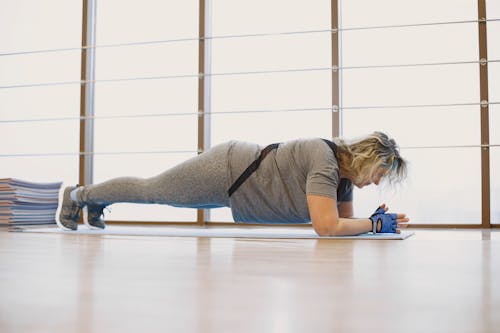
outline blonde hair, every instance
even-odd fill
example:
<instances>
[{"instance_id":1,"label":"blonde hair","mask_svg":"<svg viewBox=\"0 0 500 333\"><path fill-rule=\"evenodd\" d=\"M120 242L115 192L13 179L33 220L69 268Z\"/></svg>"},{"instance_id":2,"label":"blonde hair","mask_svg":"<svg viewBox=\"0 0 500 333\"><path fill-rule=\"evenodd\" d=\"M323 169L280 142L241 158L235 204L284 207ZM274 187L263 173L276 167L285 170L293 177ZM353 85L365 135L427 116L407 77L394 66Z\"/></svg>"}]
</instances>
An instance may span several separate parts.
<instances>
[{"instance_id":1,"label":"blonde hair","mask_svg":"<svg viewBox=\"0 0 500 333\"><path fill-rule=\"evenodd\" d=\"M350 176L356 179L361 179L367 176L368 173L375 168L383 167L390 170L384 178L391 184L398 183L405 179L407 175L407 162L400 156L399 149L394 139L390 138L385 133L376 131L362 138L349 142L340 138L335 139L339 152L339 164Z\"/></svg>"}]
</instances>

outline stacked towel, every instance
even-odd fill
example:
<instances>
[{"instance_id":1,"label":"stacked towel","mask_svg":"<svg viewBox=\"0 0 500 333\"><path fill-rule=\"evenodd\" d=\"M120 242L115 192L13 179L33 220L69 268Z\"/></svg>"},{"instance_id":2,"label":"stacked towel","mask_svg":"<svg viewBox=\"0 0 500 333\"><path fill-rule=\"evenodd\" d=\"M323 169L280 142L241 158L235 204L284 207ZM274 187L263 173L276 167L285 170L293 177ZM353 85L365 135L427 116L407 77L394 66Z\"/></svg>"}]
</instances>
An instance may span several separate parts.
<instances>
[{"instance_id":1,"label":"stacked towel","mask_svg":"<svg viewBox=\"0 0 500 333\"><path fill-rule=\"evenodd\" d=\"M13 225L11 226L27 225L55 224L55 216L58 204L58 195L62 182L46 183L36 183L10 178L0 179L0 225Z\"/></svg>"}]
</instances>

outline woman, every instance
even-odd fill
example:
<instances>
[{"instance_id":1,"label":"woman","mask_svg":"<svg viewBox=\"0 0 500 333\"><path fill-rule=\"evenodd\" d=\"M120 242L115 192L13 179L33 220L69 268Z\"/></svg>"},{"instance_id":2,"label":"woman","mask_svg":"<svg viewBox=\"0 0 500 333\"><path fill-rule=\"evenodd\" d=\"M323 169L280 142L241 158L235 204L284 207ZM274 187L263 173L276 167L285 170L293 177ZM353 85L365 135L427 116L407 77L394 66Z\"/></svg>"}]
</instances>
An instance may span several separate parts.
<instances>
[{"instance_id":1,"label":"woman","mask_svg":"<svg viewBox=\"0 0 500 333\"><path fill-rule=\"evenodd\" d=\"M68 187L62 191L56 220L60 227L67 230L76 230L80 213L83 207L84 223L95 228L106 228L102 216L104 207L117 202L166 204L178 207L203 208L230 207L235 222L266 223L311 223L319 236L354 235L369 232L400 232L399 228L406 226L409 219L403 214L388 214L384 203L370 218L353 219L352 191L353 185L361 188L372 183L376 185L383 179L393 182L402 181L406 175L406 162L399 154L399 150L394 140L380 132L375 132L359 140L350 143L336 137L334 142L322 139L301 139L268 146L263 149L258 145L245 142L233 141L221 144L154 177L146 179L127 177L116 178L96 185Z\"/></svg>"}]
</instances>

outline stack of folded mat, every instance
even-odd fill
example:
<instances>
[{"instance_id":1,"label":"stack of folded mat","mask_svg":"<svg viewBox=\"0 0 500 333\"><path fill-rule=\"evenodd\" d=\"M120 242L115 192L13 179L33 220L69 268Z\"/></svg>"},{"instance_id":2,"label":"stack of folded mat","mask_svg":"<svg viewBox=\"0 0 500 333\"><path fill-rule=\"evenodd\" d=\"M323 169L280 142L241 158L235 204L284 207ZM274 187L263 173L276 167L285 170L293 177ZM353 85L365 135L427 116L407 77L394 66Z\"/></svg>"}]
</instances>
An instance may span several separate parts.
<instances>
[{"instance_id":1,"label":"stack of folded mat","mask_svg":"<svg viewBox=\"0 0 500 333\"><path fill-rule=\"evenodd\" d=\"M62 182L46 183L39 183L31 182L10 178L0 178L0 225L18 226L51 224L55 224L55 216L58 204L58 195Z\"/></svg>"}]
</instances>

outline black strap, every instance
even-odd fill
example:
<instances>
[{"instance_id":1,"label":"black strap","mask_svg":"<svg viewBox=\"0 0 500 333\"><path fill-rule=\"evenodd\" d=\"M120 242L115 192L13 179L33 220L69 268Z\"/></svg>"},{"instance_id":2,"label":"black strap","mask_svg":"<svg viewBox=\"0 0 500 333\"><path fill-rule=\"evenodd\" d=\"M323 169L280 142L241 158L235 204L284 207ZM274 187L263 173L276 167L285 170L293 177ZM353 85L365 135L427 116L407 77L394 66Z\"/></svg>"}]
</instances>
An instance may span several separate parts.
<instances>
[{"instance_id":1,"label":"black strap","mask_svg":"<svg viewBox=\"0 0 500 333\"><path fill-rule=\"evenodd\" d=\"M333 153L336 160L338 161L337 148L336 144L335 143L331 141L326 139L322 139L331 149ZM340 174L338 168L337 170L337 174L339 179L340 179Z\"/></svg>"},{"instance_id":2,"label":"black strap","mask_svg":"<svg viewBox=\"0 0 500 333\"><path fill-rule=\"evenodd\" d=\"M326 139L321 139L326 143L327 143L329 147L330 147L333 152L336 159L338 160L337 151L337 147L335 143L331 141Z\"/></svg>"},{"instance_id":3,"label":"black strap","mask_svg":"<svg viewBox=\"0 0 500 333\"><path fill-rule=\"evenodd\" d=\"M262 150L258 158L248 166L245 170L232 185L229 189L228 192L229 197L240 187L253 172L255 172L260 165L263 159L267 156L269 152L279 147L279 143L275 143L267 146Z\"/></svg>"},{"instance_id":4,"label":"black strap","mask_svg":"<svg viewBox=\"0 0 500 333\"><path fill-rule=\"evenodd\" d=\"M275 143L267 146L262 150L258 158L249 165L232 185L229 189L228 192L229 197L256 171L263 160L268 154L270 152L278 147L280 143ZM331 140L322 139L332 150L336 159L337 159L337 146Z\"/></svg>"}]
</instances>

